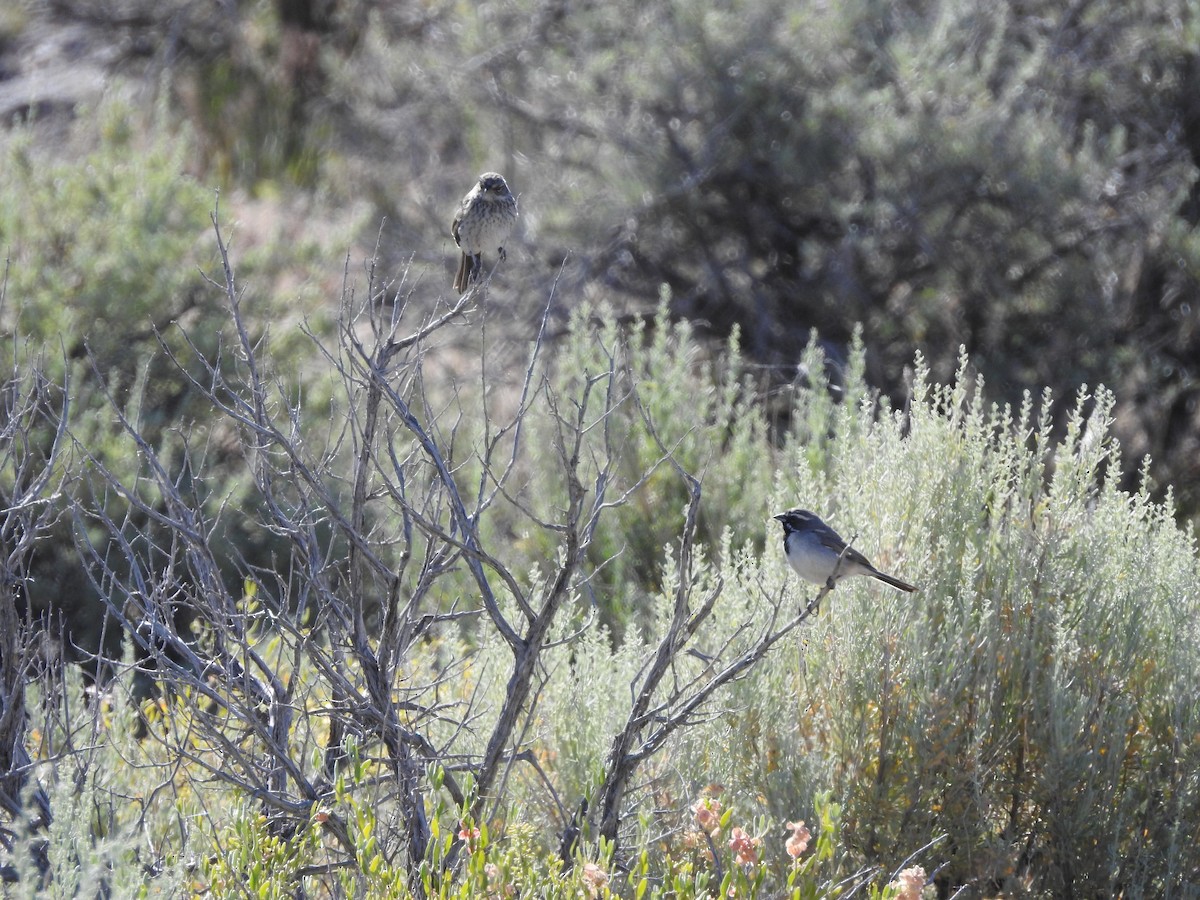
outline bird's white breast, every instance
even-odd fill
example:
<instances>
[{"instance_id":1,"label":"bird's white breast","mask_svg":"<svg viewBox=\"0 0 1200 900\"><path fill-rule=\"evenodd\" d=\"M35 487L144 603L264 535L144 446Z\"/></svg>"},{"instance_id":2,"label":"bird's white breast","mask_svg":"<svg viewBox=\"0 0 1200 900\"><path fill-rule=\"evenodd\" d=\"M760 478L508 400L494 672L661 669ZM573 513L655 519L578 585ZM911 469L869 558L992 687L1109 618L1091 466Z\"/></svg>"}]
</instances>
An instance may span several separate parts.
<instances>
[{"instance_id":1,"label":"bird's white breast","mask_svg":"<svg viewBox=\"0 0 1200 900\"><path fill-rule=\"evenodd\" d=\"M792 532L786 536L785 546L787 559L793 570L803 579L818 584L824 584L832 574L836 558L829 549L822 546L815 535L808 535L797 532Z\"/></svg>"}]
</instances>

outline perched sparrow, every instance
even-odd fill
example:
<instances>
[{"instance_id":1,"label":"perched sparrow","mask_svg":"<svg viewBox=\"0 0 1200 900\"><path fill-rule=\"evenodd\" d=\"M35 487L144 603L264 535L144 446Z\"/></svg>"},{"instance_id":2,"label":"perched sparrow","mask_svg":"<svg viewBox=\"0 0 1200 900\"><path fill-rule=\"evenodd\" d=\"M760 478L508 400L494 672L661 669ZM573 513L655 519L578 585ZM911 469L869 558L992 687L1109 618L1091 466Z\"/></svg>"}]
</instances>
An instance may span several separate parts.
<instances>
[{"instance_id":1,"label":"perched sparrow","mask_svg":"<svg viewBox=\"0 0 1200 900\"><path fill-rule=\"evenodd\" d=\"M802 509L793 509L773 517L781 522L785 534L784 543L785 556L792 568L802 579L824 586L837 572L837 580L850 576L862 575L873 577L902 591L911 592L916 590L915 586L879 571L859 552L846 544L838 534L813 513Z\"/></svg>"},{"instance_id":2,"label":"perched sparrow","mask_svg":"<svg viewBox=\"0 0 1200 900\"><path fill-rule=\"evenodd\" d=\"M451 230L455 242L462 250L461 262L453 286L459 294L480 277L482 268L481 253L495 249L502 260L506 258L504 243L511 232L518 215L517 201L510 191L504 178L495 172L481 174L477 183L463 198L454 217Z\"/></svg>"}]
</instances>

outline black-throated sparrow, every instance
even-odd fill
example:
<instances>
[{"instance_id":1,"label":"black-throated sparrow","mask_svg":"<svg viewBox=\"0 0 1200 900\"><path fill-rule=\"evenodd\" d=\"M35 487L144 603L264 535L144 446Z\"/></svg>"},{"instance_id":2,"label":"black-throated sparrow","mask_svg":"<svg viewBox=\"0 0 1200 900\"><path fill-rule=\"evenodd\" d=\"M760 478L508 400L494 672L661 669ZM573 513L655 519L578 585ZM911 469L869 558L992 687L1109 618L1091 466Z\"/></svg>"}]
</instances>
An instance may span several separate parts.
<instances>
[{"instance_id":1,"label":"black-throated sparrow","mask_svg":"<svg viewBox=\"0 0 1200 900\"><path fill-rule=\"evenodd\" d=\"M774 516L782 525L784 532L784 545L785 555L792 569L803 579L821 585L826 585L837 572L835 581L850 576L860 575L873 577L902 591L911 592L917 590L915 586L877 570L863 554L851 547L831 528L812 512L797 508Z\"/></svg>"},{"instance_id":2,"label":"black-throated sparrow","mask_svg":"<svg viewBox=\"0 0 1200 900\"><path fill-rule=\"evenodd\" d=\"M517 202L503 177L493 171L480 175L477 183L463 198L451 224L452 236L462 252L459 268L454 283L454 288L459 294L480 277L482 266L481 253L496 250L501 260L506 258L504 244L512 230L518 216Z\"/></svg>"}]
</instances>

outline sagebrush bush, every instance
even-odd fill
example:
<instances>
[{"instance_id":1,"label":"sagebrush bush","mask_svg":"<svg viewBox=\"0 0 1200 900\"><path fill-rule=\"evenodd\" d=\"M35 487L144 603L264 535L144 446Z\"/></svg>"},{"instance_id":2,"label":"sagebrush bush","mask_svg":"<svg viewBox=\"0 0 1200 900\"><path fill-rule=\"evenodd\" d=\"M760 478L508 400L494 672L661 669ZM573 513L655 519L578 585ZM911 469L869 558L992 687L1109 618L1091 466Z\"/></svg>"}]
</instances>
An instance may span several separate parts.
<instances>
[{"instance_id":1,"label":"sagebrush bush","mask_svg":"<svg viewBox=\"0 0 1200 900\"><path fill-rule=\"evenodd\" d=\"M878 563L922 585L911 598L865 585L843 593L813 631L804 656L801 704L817 711L796 721L828 755L849 841L872 858L885 848L901 857L935 834L946 834L944 876L951 883L991 884L1012 891L1022 876L1048 892L1161 894L1187 890L1189 866L1176 851L1190 827L1180 817L1200 786L1185 760L1196 752L1178 730L1195 736L1199 724L1193 691L1197 568L1194 537L1176 526L1170 507L1116 489L1111 476L1117 449L1108 433L1113 399L1107 391L1081 392L1064 439L1051 439L1047 396L1039 410L1030 397L1018 413L986 405L981 390L932 385L921 368L906 415L859 412L859 427L838 429L816 490L842 532L861 528L863 550ZM957 384L965 384L965 359Z\"/></svg>"},{"instance_id":2,"label":"sagebrush bush","mask_svg":"<svg viewBox=\"0 0 1200 900\"><path fill-rule=\"evenodd\" d=\"M775 530L763 535L767 514L801 502L825 515L876 563L918 583L922 591L908 598L871 583L846 585L832 595L815 624L721 699L722 714L682 735L655 770L654 791L679 803L713 780L760 797L762 813L798 818L824 786L844 802L843 836L862 860L901 862L935 837L944 836L926 862L943 862L942 879L1015 890L1154 893L1187 886L1186 810L1200 788L1189 762L1200 723L1188 685L1196 674L1195 540L1175 524L1169 506L1118 490L1111 477L1117 449L1107 431L1113 400L1107 391L1082 392L1063 439L1052 437L1050 396L1014 411L987 405L980 385L969 388L966 359L952 385L935 385L919 363L912 402L903 413L879 409L862 384L860 354L845 377L851 392L847 403L831 404L823 384L796 394L797 436L772 451L763 441L755 452L777 461L774 478L747 477L742 457L706 459L705 480L737 477L748 490L738 506L722 505L728 537L712 546L701 566L726 583L711 641L757 619L765 601L802 594L781 561ZM604 753L604 736L629 696L593 687L626 684L670 592L669 562L656 563L664 592L640 594L642 634L627 632L612 652L601 632L571 645L543 691L547 766L581 794ZM714 446L721 427L695 417L694 444ZM677 330L679 344L650 346L647 357L695 352ZM811 372L823 369L810 347Z\"/></svg>"},{"instance_id":3,"label":"sagebrush bush","mask_svg":"<svg viewBox=\"0 0 1200 900\"><path fill-rule=\"evenodd\" d=\"M719 884L748 895L835 896L861 884L882 891L899 869L916 861L946 886L1010 892L1166 894L1191 890L1198 737L1195 538L1175 525L1168 507L1112 483L1111 394L1082 390L1064 437L1054 437L1049 396L1015 411L987 405L965 359L951 384L937 384L918 358L911 403L894 411L868 391L861 347L837 376L840 403L821 374L829 370L815 339L802 356L807 379L792 390L791 432L771 434L735 347L715 348L666 318L630 335L582 310L550 361L533 357L529 392L516 404L489 395L489 380L456 380L438 401L432 345L400 365L384 467L369 470L361 515L344 450L371 447L280 401L258 407L255 484L265 503L215 509L167 489L173 457L142 450L147 475L170 504L160 523L168 541L141 564L138 531L106 521L84 494L75 515L103 531L130 568L110 566L87 539L113 614L173 647L174 659L140 636L166 691L147 706L129 697L133 667L120 667L86 737L49 745L35 771L68 819L17 842L14 858L50 835L50 872L77 855L153 892L184 881L223 896L253 885L278 893L300 881L315 896L423 891L443 897L506 884L547 896L584 891L696 896ZM772 513L796 504L815 509L879 565L921 585L910 597L861 578L840 586L776 648L694 711L640 767L623 796L616 842L603 841L586 807L612 772L611 752L682 594L695 611L706 596L716 603L674 654L655 700L705 679L750 651L768 624L798 613L816 594L784 565ZM611 489L594 529L596 555L568 585L569 601L548 631L500 771L478 797L473 782L513 692L513 648L477 600L481 582L427 530L416 568L408 568L406 530L454 502L416 457L422 444L398 428L404 421L444 448L453 483L484 497L474 532L491 570L511 572L496 599L498 614L523 622L521 604L548 597L570 547L552 539L564 506ZM250 527L289 532L271 568L235 558L236 589L213 577L224 517L260 517ZM353 586L370 583L341 560L354 533L387 590L423 601L402 644L385 637L398 607ZM373 383L330 351L321 354L356 414ZM823 849L789 856L786 823L807 820ZM205 612L185 635L160 616L186 595ZM698 479L704 526L687 531L687 469ZM521 430L489 464L490 443L509 430L499 409L521 410ZM253 403L225 405L223 416L263 403L250 380L221 383ZM56 788L76 762L90 771L69 801ZM422 753L414 767L381 735L400 734ZM425 817L429 841L414 858L412 817ZM51 702L40 733L69 727ZM395 716L396 731L380 730L374 716ZM578 843L559 851L575 819ZM85 827L78 804L99 812ZM270 360L270 340L252 351Z\"/></svg>"}]
</instances>

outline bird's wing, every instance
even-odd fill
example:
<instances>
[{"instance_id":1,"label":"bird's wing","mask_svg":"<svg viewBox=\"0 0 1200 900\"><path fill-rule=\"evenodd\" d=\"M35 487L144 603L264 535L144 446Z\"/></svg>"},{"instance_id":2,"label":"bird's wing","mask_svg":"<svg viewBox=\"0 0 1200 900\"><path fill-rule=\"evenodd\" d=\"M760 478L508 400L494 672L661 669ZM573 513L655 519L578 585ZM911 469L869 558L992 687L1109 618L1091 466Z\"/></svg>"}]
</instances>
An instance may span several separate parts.
<instances>
[{"instance_id":1,"label":"bird's wing","mask_svg":"<svg viewBox=\"0 0 1200 900\"><path fill-rule=\"evenodd\" d=\"M869 569L874 568L867 558L852 546L848 548L844 541L831 529L820 533L821 542L825 547L842 556L843 560L865 566Z\"/></svg>"}]
</instances>

